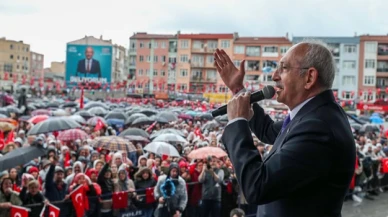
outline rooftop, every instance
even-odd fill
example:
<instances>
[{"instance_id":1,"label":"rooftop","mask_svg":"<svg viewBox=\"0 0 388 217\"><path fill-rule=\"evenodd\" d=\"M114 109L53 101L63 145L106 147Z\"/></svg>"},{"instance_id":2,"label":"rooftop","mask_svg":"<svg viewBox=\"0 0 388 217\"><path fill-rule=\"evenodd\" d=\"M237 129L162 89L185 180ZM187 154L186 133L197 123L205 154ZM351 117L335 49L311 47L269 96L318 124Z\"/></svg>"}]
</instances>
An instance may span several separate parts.
<instances>
[{"instance_id":1,"label":"rooftop","mask_svg":"<svg viewBox=\"0 0 388 217\"><path fill-rule=\"evenodd\" d=\"M234 34L233 33L219 34L203 33L199 33L197 34L180 34L178 35L178 39L200 39L204 40L215 39L232 39L234 38Z\"/></svg>"},{"instance_id":2,"label":"rooftop","mask_svg":"<svg viewBox=\"0 0 388 217\"><path fill-rule=\"evenodd\" d=\"M236 39L234 43L237 44L291 44L291 43L288 38L284 37L240 37Z\"/></svg>"},{"instance_id":3,"label":"rooftop","mask_svg":"<svg viewBox=\"0 0 388 217\"><path fill-rule=\"evenodd\" d=\"M73 41L69 42L66 44L77 45L112 45L112 40L105 40L101 35L100 38L96 38L93 36L84 36L86 37Z\"/></svg>"},{"instance_id":4,"label":"rooftop","mask_svg":"<svg viewBox=\"0 0 388 217\"><path fill-rule=\"evenodd\" d=\"M133 36L130 37L130 39L171 39L176 38L176 35L168 34L149 34L145 32L137 32L139 33L134 33Z\"/></svg>"},{"instance_id":5,"label":"rooftop","mask_svg":"<svg viewBox=\"0 0 388 217\"><path fill-rule=\"evenodd\" d=\"M319 37L311 36L294 36L292 40L293 43L297 43L302 41L305 40L318 40L327 43L359 43L360 39L360 38L356 36L346 37L323 37L317 36Z\"/></svg>"}]
</instances>

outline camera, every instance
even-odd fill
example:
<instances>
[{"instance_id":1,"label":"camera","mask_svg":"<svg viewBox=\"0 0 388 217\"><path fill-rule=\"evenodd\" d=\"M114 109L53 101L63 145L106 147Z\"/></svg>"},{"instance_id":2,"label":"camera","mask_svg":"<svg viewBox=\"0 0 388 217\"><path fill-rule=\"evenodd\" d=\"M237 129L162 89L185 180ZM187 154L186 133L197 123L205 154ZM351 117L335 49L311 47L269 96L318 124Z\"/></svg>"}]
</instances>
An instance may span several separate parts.
<instances>
[{"instance_id":1,"label":"camera","mask_svg":"<svg viewBox=\"0 0 388 217\"><path fill-rule=\"evenodd\" d=\"M211 169L211 164L210 164L212 160L212 157L210 156L207 157L207 163L206 161L207 164L207 168L208 170Z\"/></svg>"}]
</instances>

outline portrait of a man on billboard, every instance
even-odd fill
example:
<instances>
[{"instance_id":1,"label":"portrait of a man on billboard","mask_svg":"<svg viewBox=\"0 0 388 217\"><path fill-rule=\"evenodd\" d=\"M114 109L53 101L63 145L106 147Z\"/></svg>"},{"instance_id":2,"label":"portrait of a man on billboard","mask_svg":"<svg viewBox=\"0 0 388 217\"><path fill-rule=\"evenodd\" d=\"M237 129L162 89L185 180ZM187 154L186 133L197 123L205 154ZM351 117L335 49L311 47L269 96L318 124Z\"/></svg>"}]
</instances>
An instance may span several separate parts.
<instances>
[{"instance_id":1,"label":"portrait of a man on billboard","mask_svg":"<svg viewBox=\"0 0 388 217\"><path fill-rule=\"evenodd\" d=\"M97 76L99 78L101 78L101 69L99 60L93 59L94 51L94 49L90 46L86 48L85 53L85 59L79 60L78 63L76 74L76 76L83 77L91 77L87 75L93 74Z\"/></svg>"}]
</instances>

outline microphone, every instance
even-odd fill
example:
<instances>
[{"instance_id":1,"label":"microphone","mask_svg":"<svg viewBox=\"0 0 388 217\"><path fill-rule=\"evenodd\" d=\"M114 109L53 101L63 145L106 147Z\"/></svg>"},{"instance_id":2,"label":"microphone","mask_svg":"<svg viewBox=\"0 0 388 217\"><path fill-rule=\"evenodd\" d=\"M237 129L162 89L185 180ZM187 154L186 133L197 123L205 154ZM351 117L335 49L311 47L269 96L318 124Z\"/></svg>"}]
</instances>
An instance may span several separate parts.
<instances>
[{"instance_id":1,"label":"microphone","mask_svg":"<svg viewBox=\"0 0 388 217\"><path fill-rule=\"evenodd\" d=\"M250 98L250 102L251 104L262 100L265 99L271 99L275 94L275 90L273 86L266 86L261 90L257 91L251 94ZM212 111L211 114L214 117L220 116L226 114L227 112L227 105L224 105Z\"/></svg>"}]
</instances>

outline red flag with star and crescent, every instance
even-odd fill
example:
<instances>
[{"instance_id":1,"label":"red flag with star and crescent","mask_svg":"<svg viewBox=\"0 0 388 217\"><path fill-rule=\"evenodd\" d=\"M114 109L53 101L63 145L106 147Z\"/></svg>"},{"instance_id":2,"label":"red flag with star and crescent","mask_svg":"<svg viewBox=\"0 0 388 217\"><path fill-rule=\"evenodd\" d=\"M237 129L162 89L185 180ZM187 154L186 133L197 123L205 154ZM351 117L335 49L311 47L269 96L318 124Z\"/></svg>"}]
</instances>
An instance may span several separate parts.
<instances>
[{"instance_id":1,"label":"red flag with star and crescent","mask_svg":"<svg viewBox=\"0 0 388 217\"><path fill-rule=\"evenodd\" d=\"M78 187L70 193L71 199L73 203L74 208L76 212L76 216L79 217L84 217L86 204L85 203L85 199L87 200L84 189L84 187L85 186L81 185Z\"/></svg>"},{"instance_id":2,"label":"red flag with star and crescent","mask_svg":"<svg viewBox=\"0 0 388 217\"><path fill-rule=\"evenodd\" d=\"M29 213L30 209L24 207L18 206L14 206L14 204L11 208L10 217L28 217L29 215Z\"/></svg>"},{"instance_id":3,"label":"red flag with star and crescent","mask_svg":"<svg viewBox=\"0 0 388 217\"><path fill-rule=\"evenodd\" d=\"M124 192L115 192L112 196L112 208L115 209L124 209L128 207L128 192L122 191Z\"/></svg>"}]
</instances>

